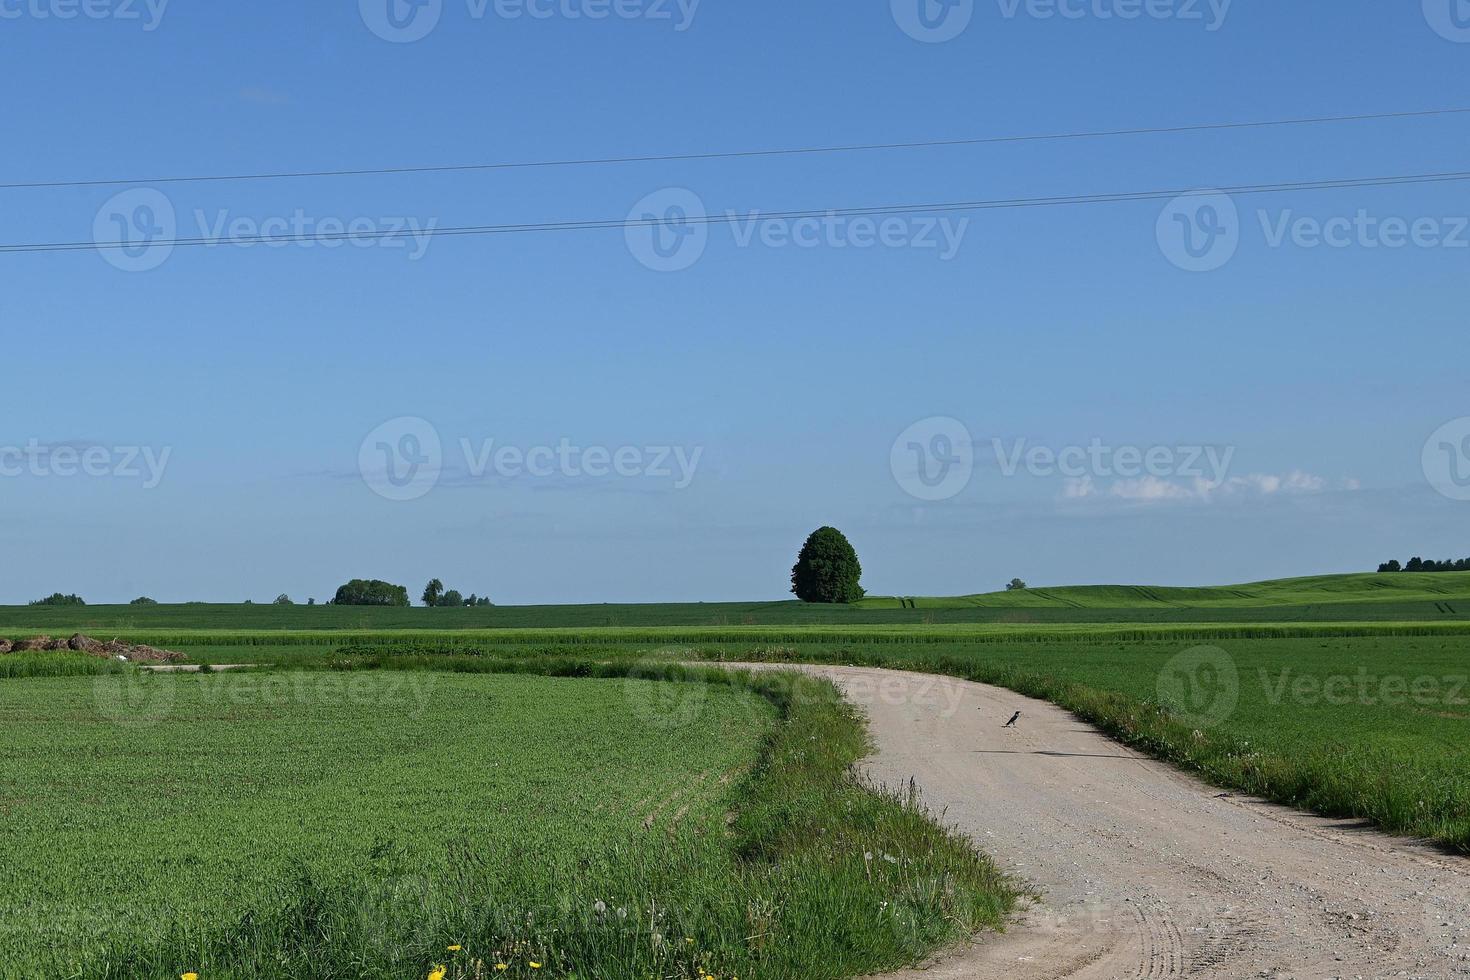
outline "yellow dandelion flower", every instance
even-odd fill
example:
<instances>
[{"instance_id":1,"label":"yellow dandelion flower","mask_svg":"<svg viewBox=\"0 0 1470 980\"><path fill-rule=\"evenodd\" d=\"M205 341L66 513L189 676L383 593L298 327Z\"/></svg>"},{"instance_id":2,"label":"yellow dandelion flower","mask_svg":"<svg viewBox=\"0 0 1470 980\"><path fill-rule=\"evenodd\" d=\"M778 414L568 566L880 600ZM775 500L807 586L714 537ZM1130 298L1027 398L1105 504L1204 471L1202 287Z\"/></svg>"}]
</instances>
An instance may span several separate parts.
<instances>
[{"instance_id":1,"label":"yellow dandelion flower","mask_svg":"<svg viewBox=\"0 0 1470 980\"><path fill-rule=\"evenodd\" d=\"M540 969L542 966L542 964L534 961L530 961L528 965L533 969Z\"/></svg>"},{"instance_id":2,"label":"yellow dandelion flower","mask_svg":"<svg viewBox=\"0 0 1470 980\"><path fill-rule=\"evenodd\" d=\"M494 970L502 972L508 970L508 964L504 963L497 963Z\"/></svg>"},{"instance_id":3,"label":"yellow dandelion flower","mask_svg":"<svg viewBox=\"0 0 1470 980\"><path fill-rule=\"evenodd\" d=\"M427 980L444 980L447 973L447 967L440 965L433 967L428 975Z\"/></svg>"},{"instance_id":4,"label":"yellow dandelion flower","mask_svg":"<svg viewBox=\"0 0 1470 980\"><path fill-rule=\"evenodd\" d=\"M447 951L453 952L457 952L462 950L462 945L456 944L447 946Z\"/></svg>"},{"instance_id":5,"label":"yellow dandelion flower","mask_svg":"<svg viewBox=\"0 0 1470 980\"><path fill-rule=\"evenodd\" d=\"M181 974L181 980L199 980L199 974L195 972L189 972Z\"/></svg>"}]
</instances>

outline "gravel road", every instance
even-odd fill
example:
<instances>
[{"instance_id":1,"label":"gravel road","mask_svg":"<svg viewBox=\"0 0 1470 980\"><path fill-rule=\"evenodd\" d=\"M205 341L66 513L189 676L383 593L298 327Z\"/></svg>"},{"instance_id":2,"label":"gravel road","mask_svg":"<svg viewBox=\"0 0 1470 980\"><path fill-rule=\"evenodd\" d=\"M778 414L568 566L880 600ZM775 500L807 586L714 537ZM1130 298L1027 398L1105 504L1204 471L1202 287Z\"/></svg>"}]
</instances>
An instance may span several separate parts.
<instances>
[{"instance_id":1,"label":"gravel road","mask_svg":"<svg viewBox=\"0 0 1470 980\"><path fill-rule=\"evenodd\" d=\"M1121 746L1062 709L994 687L939 677L860 668L812 667L809 671L832 679L868 713L877 751L865 765L872 780L896 788L915 778L928 806L1043 897L1004 936L990 937L921 971L900 974L904 980L1119 980L1123 978L1470 978L1470 860L1383 835L1352 821L1325 819L1222 791ZM1014 730L1002 727L1017 709L1023 712Z\"/></svg>"}]
</instances>

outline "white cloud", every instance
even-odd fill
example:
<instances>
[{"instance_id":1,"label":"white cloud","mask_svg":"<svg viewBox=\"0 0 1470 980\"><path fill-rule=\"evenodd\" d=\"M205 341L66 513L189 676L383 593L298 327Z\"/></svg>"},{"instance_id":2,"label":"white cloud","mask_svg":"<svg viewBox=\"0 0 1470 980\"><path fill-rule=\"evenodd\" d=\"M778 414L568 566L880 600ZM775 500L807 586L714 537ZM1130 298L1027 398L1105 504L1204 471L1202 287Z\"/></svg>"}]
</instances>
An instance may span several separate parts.
<instances>
[{"instance_id":1,"label":"white cloud","mask_svg":"<svg viewBox=\"0 0 1470 980\"><path fill-rule=\"evenodd\" d=\"M1128 501L1148 503L1179 501L1209 502L1222 498L1254 499L1316 494L1332 489L1334 485L1326 478L1299 470L1294 470L1283 474L1256 473L1215 482L1200 478L1189 481L1168 479L1150 475L1135 479L1117 479L1103 486L1088 476L1065 481L1061 495L1063 500L1080 500L1103 497ZM1358 491L1362 486L1357 479L1349 478L1338 482L1335 488L1347 491Z\"/></svg>"},{"instance_id":2,"label":"white cloud","mask_svg":"<svg viewBox=\"0 0 1470 980\"><path fill-rule=\"evenodd\" d=\"M1176 500L1190 499L1199 492L1189 486L1150 475L1141 478L1115 481L1109 491L1110 495L1119 499L1149 501Z\"/></svg>"},{"instance_id":3,"label":"white cloud","mask_svg":"<svg viewBox=\"0 0 1470 980\"><path fill-rule=\"evenodd\" d=\"M1064 483L1062 494L1064 499L1085 499L1096 494L1097 490L1090 475L1079 478L1068 478Z\"/></svg>"}]
</instances>

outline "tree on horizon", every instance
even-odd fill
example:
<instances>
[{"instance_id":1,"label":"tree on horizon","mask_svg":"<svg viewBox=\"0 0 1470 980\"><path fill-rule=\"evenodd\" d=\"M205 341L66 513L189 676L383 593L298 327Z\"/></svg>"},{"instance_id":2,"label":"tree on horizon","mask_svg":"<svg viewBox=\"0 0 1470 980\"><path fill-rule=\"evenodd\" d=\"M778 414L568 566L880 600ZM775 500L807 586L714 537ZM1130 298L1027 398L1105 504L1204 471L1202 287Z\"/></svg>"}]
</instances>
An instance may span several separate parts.
<instances>
[{"instance_id":1,"label":"tree on horizon","mask_svg":"<svg viewBox=\"0 0 1470 980\"><path fill-rule=\"evenodd\" d=\"M791 591L802 601L816 603L851 603L864 597L865 591L860 583L862 568L854 548L843 533L829 525L815 531L806 539L791 574Z\"/></svg>"}]
</instances>

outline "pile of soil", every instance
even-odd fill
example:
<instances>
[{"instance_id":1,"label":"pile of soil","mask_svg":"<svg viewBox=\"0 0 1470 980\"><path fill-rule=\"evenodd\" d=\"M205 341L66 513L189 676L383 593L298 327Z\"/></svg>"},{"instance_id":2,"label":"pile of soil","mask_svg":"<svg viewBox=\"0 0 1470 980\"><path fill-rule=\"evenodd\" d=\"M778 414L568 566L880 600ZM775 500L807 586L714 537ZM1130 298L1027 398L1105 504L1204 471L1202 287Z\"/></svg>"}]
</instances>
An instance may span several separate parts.
<instances>
[{"instance_id":1,"label":"pile of soil","mask_svg":"<svg viewBox=\"0 0 1470 980\"><path fill-rule=\"evenodd\" d=\"M187 658L184 654L143 645L128 644L117 640L102 642L78 632L67 639L40 636L14 641L0 638L0 654L30 651L73 651L108 659L124 658L132 662L158 664L171 664L181 662Z\"/></svg>"}]
</instances>

